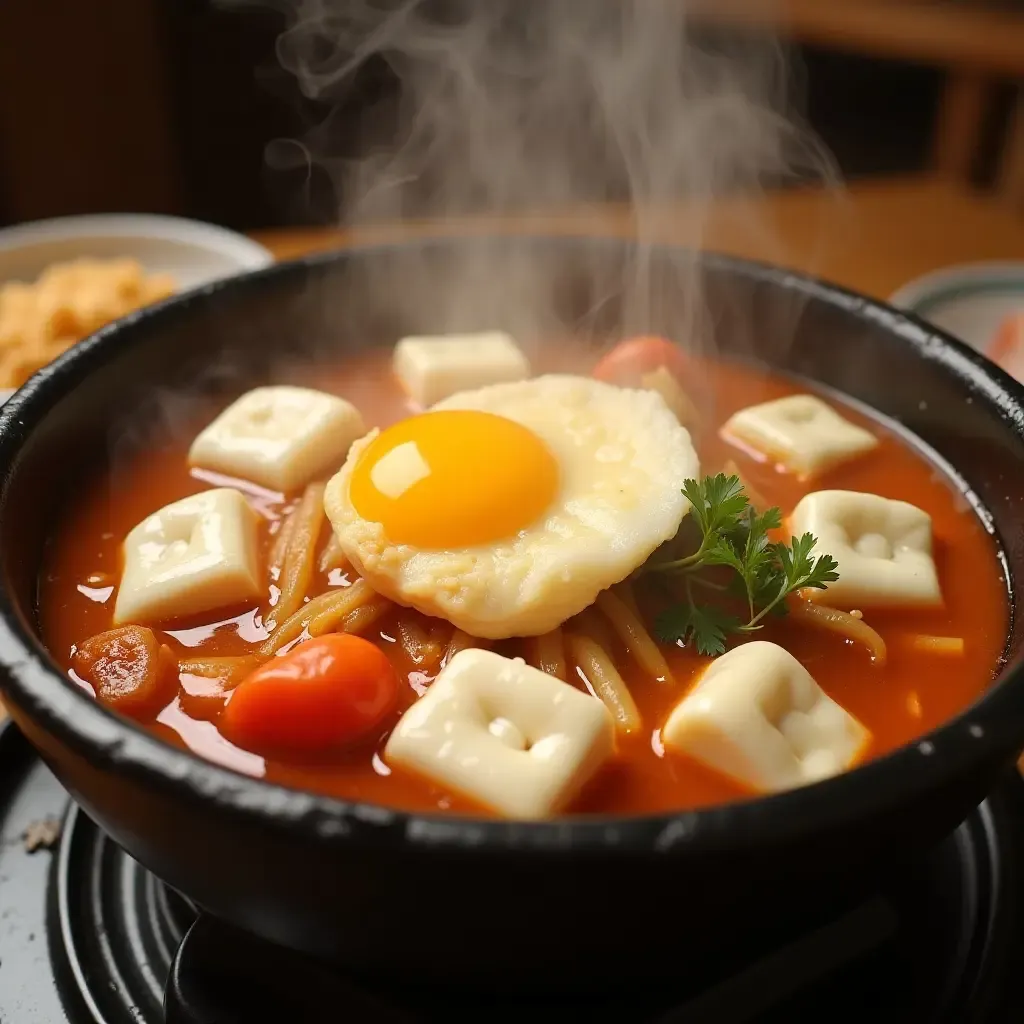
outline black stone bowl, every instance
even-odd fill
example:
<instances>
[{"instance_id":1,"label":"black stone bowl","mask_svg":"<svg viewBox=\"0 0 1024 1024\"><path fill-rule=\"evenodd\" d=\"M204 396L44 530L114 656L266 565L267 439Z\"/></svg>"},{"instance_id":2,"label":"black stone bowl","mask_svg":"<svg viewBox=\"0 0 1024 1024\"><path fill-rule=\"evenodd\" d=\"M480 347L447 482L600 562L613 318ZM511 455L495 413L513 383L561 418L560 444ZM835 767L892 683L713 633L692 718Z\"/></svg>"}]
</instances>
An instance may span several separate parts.
<instances>
[{"instance_id":1,"label":"black stone bowl","mask_svg":"<svg viewBox=\"0 0 1024 1024\"><path fill-rule=\"evenodd\" d=\"M712 963L722 946L747 942L796 914L808 915L867 889L887 867L947 834L1011 767L1024 744L1024 681L1018 659L1024 633L1021 616L1013 616L998 682L969 709L920 741L835 779L769 798L670 816L568 820L525 824L400 813L271 786L173 749L70 686L39 640L35 596L44 543L83 479L114 462L116 500L118 460L174 430L211 393L227 396L283 373L286 365L392 342L403 333L520 326L528 308L513 279L479 316L455 309L460 276L504 261L546 282L544 316L586 338L614 333L626 315L623 284L639 264L631 245L617 240L522 238L437 240L349 251L271 268L171 300L100 331L35 376L0 412L0 647L5 699L14 719L87 813L136 859L215 917L276 943L356 970L468 983L600 982ZM706 311L701 328L727 358L759 361L845 393L912 433L957 477L999 538L1010 583L1024 578L1024 390L985 359L920 322L845 291L774 268L710 255L700 263ZM665 246L643 261L650 300L633 326L677 336L684 311L674 275L684 263L680 250Z\"/></svg>"}]
</instances>

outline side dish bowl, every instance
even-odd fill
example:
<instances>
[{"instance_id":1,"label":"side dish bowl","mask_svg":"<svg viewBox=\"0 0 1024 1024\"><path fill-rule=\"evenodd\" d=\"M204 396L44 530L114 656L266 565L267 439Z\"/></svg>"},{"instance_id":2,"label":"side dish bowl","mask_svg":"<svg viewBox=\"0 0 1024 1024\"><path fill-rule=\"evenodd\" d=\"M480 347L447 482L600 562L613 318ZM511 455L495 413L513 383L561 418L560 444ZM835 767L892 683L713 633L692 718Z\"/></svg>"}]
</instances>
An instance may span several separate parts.
<instances>
[{"instance_id":1,"label":"side dish bowl","mask_svg":"<svg viewBox=\"0 0 1024 1024\"><path fill-rule=\"evenodd\" d=\"M709 255L700 263L708 327L723 358L755 361L844 393L920 440L960 483L1002 543L1011 615L1004 665L994 686L968 710L922 740L832 780L776 796L675 815L635 818L574 818L531 824L410 814L311 795L244 777L163 743L70 685L40 642L35 612L36 585L51 517L75 495L76 481L134 446L157 443L203 396L235 396L290 360L351 353L411 333L504 326L515 310L493 310L491 323L460 322L446 302L456 275L502 251L549 279L556 320L585 338L612 338L622 316L621 284L638 254L626 242L593 238L440 239L353 250L274 267L200 289L103 329L43 369L0 410L0 650L4 696L15 720L87 813L136 859L211 914L269 940L352 968L485 982L514 975L516 982L602 979L679 969L680 943L691 945L695 962L784 914L815 912L872 884L887 865L947 833L979 802L1024 747L1024 676L1018 663L1024 624L1013 612L1014 582L1024 577L1024 389L977 353L912 317L820 282L767 266ZM370 301L369 281L417 281L415 323L396 306ZM683 321L682 297L666 284L643 327L672 337ZM649 281L671 282L678 252L666 246L647 253Z\"/></svg>"},{"instance_id":2,"label":"side dish bowl","mask_svg":"<svg viewBox=\"0 0 1024 1024\"><path fill-rule=\"evenodd\" d=\"M11 280L31 281L54 263L83 258L110 259L129 257L137 260L148 273L168 273L173 275L179 288L187 289L229 276L269 265L274 258L264 247L240 234L212 224L169 216L125 214L96 214L28 222L0 230L0 282Z\"/></svg>"}]
</instances>

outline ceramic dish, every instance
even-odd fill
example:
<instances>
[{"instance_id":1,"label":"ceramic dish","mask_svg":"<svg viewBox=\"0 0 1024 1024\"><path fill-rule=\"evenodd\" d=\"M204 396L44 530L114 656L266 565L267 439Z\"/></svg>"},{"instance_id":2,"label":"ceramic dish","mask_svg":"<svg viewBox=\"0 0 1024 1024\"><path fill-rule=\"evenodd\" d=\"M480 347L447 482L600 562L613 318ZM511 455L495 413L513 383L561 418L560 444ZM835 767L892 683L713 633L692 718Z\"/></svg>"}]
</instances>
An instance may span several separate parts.
<instances>
[{"instance_id":1,"label":"ceramic dish","mask_svg":"<svg viewBox=\"0 0 1024 1024\"><path fill-rule=\"evenodd\" d=\"M128 257L137 259L147 273L171 273L182 290L245 271L265 266L274 261L269 251L244 236L211 224L169 216L119 214L58 218L26 223L0 230L0 283L10 280L32 281L51 264L85 257L101 259Z\"/></svg>"},{"instance_id":2,"label":"ceramic dish","mask_svg":"<svg viewBox=\"0 0 1024 1024\"><path fill-rule=\"evenodd\" d=\"M994 262L969 264L946 268L908 282L892 295L890 301L894 306L911 312L964 341L980 352L989 353L993 341L1006 319L1024 311L1024 262Z\"/></svg>"}]
</instances>

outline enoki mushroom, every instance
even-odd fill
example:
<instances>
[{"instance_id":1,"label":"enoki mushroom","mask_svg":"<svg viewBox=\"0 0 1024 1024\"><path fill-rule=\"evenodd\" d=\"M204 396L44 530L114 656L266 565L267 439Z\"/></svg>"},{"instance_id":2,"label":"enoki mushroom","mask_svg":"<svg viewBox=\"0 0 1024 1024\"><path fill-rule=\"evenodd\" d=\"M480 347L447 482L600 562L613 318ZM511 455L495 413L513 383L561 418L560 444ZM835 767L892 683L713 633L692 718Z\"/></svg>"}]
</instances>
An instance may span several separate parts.
<instances>
[{"instance_id":1,"label":"enoki mushroom","mask_svg":"<svg viewBox=\"0 0 1024 1024\"><path fill-rule=\"evenodd\" d=\"M862 619L843 611L807 601L796 599L789 603L790 616L795 621L843 635L851 640L867 647L871 653L871 660L878 667L884 666L887 659L886 643L879 633L865 623Z\"/></svg>"}]
</instances>

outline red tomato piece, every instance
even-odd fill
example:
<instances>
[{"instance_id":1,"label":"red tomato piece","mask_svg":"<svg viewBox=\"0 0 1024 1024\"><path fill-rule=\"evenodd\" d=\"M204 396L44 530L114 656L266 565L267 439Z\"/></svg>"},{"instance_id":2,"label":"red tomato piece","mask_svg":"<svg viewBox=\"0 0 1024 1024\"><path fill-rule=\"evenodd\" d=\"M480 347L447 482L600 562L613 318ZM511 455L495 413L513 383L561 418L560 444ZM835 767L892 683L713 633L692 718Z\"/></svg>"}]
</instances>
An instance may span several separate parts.
<instances>
[{"instance_id":1,"label":"red tomato piece","mask_svg":"<svg viewBox=\"0 0 1024 1024\"><path fill-rule=\"evenodd\" d=\"M591 373L594 378L615 384L626 386L638 384L641 376L664 367L681 381L688 378L688 361L682 349L670 340L659 336L638 336L619 343L600 360Z\"/></svg>"},{"instance_id":2,"label":"red tomato piece","mask_svg":"<svg viewBox=\"0 0 1024 1024\"><path fill-rule=\"evenodd\" d=\"M350 634L330 634L302 642L285 655L274 658L244 679L232 692L220 720L220 731L235 745L260 753L317 754L342 747L362 738L380 725L396 704L399 687L398 676L385 654L371 642Z\"/></svg>"}]
</instances>

